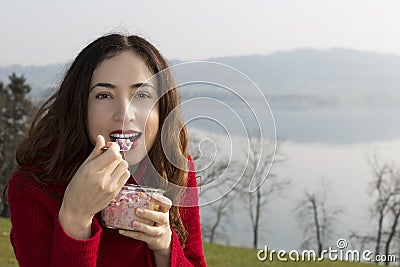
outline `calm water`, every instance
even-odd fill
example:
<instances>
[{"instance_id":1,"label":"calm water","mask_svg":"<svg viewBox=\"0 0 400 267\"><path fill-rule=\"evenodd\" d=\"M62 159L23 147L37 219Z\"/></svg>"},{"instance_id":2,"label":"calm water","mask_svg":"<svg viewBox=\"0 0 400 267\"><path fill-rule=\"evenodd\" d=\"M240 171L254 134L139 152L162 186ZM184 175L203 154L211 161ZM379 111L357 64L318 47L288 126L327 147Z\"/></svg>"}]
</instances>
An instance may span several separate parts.
<instances>
[{"instance_id":1,"label":"calm water","mask_svg":"<svg viewBox=\"0 0 400 267\"><path fill-rule=\"evenodd\" d=\"M298 249L303 237L294 209L305 190L313 192L320 189L322 180L329 185L328 201L330 205L340 207L343 211L342 215L338 217L332 237L332 247L340 237L348 238L351 231L357 231L361 234L369 234L375 227L374 223L369 216L369 208L372 202L368 192L368 185L372 178L371 172L367 159L375 153L383 160L392 161L400 165L400 108L377 107L373 108L348 107L334 109L298 110L275 110L274 114L278 137L284 139L280 149L287 161L273 167L273 173L281 178L290 178L292 182L291 188L287 189L282 196L271 202L262 213L262 222L259 246L267 245L271 248ZM250 247L252 241L250 237L250 222L245 208L238 199L232 199L235 209L225 220L225 231L226 237L220 238L218 242ZM208 120L199 120L188 125L190 129L201 129L202 137L217 133L221 135L220 144L229 142L227 133L217 124ZM227 125L230 130L229 134L232 140L236 139L243 143L245 136L240 129L240 122L235 127L232 114L226 113L224 118L219 118L220 125ZM215 113L220 113L217 106L203 106L203 108L184 108L185 117L202 114L203 110L211 110ZM206 207L202 207L202 217L206 220L210 214ZM271 129L266 128L267 136L271 136ZM219 153L229 153L222 148ZM245 122L247 114L241 114ZM236 153L233 157L242 157ZM230 150L229 146L225 145L226 150Z\"/></svg>"},{"instance_id":2,"label":"calm water","mask_svg":"<svg viewBox=\"0 0 400 267\"><path fill-rule=\"evenodd\" d=\"M295 208L304 191L316 192L321 189L322 179L329 185L328 202L331 206L339 207L344 211L338 218L332 238L334 242L341 237L348 238L351 231L357 231L361 234L369 234L375 226L374 222L370 220L369 210L372 200L369 196L368 185L372 178L371 171L367 160L373 153L377 153L382 160L395 161L400 167L400 139L396 141L378 142L338 145L328 144L285 142L282 146L282 150L288 159L283 163L274 166L273 171L279 178L291 178L292 186L284 192L282 196L272 201L263 211L259 246L267 245L272 248L293 249L299 248L302 240L302 232L295 214ZM251 246L250 234L236 234L239 232L250 233L248 214L240 201L233 199L235 210L226 220L226 233L228 237L219 240L223 243L228 242L233 245ZM203 207L202 215L207 218L207 207Z\"/></svg>"}]
</instances>

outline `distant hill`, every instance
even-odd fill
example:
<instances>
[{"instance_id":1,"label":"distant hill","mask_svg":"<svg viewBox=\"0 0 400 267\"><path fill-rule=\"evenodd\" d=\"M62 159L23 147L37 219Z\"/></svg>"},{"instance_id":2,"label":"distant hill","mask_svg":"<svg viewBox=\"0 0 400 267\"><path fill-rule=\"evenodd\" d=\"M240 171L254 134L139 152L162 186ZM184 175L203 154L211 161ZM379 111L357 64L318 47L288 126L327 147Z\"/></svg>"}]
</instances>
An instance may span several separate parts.
<instances>
[{"instance_id":1,"label":"distant hill","mask_svg":"<svg viewBox=\"0 0 400 267\"><path fill-rule=\"evenodd\" d=\"M252 56L217 58L211 59L237 68L250 76L271 100L275 99L277 101L285 99L285 103L291 103L295 100L310 102L319 105L324 105L328 102L333 103L369 104L398 105L400 97L400 55L369 53L345 49L333 49L325 51L310 49L300 49L294 51L280 52L267 56Z\"/></svg>"},{"instance_id":2,"label":"distant hill","mask_svg":"<svg viewBox=\"0 0 400 267\"><path fill-rule=\"evenodd\" d=\"M301 108L305 106L318 106L342 104L381 105L398 105L400 100L400 56L396 55L361 52L347 49L315 50L317 49L298 49L298 50L278 52L270 55L262 55L212 58L208 60L226 64L235 68L249 76L261 89L276 106L284 108ZM0 68L0 80L5 81L8 75L14 72L24 75L33 88L32 97L42 97L48 95L48 89L58 85L68 64L55 64L46 66L33 66L25 67L16 65ZM170 60L172 65L184 61Z\"/></svg>"}]
</instances>

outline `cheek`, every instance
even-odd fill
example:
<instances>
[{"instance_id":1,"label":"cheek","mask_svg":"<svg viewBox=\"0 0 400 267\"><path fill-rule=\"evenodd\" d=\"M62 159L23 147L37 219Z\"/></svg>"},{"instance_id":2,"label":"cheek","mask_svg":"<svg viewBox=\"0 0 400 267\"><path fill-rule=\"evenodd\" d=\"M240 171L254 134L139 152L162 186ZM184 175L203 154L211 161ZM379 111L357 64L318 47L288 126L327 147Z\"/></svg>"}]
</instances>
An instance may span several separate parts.
<instances>
[{"instance_id":1,"label":"cheek","mask_svg":"<svg viewBox=\"0 0 400 267\"><path fill-rule=\"evenodd\" d=\"M104 129L106 129L106 114L107 114L106 109L100 109L95 107L97 106L90 106L89 104L88 109L88 115L87 119L88 119L87 127L87 131L90 139L93 144L95 144L96 136L99 134L104 134Z\"/></svg>"},{"instance_id":2,"label":"cheek","mask_svg":"<svg viewBox=\"0 0 400 267\"><path fill-rule=\"evenodd\" d=\"M91 109L89 105L88 109L87 124L87 129L88 135L93 145L95 143L95 139L96 137L94 135L95 130L94 130L96 126L95 123L95 114L92 108Z\"/></svg>"},{"instance_id":3,"label":"cheek","mask_svg":"<svg viewBox=\"0 0 400 267\"><path fill-rule=\"evenodd\" d=\"M158 109L153 109L152 111L147 118L146 125L145 124L146 136L146 142L150 148L154 143L155 139L159 129L159 118Z\"/></svg>"}]
</instances>

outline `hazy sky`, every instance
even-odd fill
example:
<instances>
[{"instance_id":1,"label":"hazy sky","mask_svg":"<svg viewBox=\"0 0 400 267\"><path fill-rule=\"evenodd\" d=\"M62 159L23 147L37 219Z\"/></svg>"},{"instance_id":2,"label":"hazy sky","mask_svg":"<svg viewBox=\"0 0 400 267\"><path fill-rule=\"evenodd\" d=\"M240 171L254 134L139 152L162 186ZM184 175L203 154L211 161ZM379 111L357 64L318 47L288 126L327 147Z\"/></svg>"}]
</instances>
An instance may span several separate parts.
<instances>
[{"instance_id":1,"label":"hazy sky","mask_svg":"<svg viewBox=\"0 0 400 267\"><path fill-rule=\"evenodd\" d=\"M269 54L279 50L287 50L308 47L327 49L334 47L350 48L358 50L400 54L400 1L396 0L264 0L228 1L222 0L180 1L173 0L163 1L148 0L144 1L76 0L65 1L53 0L32 1L25 0L7 1L0 1L0 67L12 64L39 65L71 61L86 44L107 32L116 31L141 34L154 43L169 58L184 59L206 59L210 57L255 54Z\"/></svg>"}]
</instances>

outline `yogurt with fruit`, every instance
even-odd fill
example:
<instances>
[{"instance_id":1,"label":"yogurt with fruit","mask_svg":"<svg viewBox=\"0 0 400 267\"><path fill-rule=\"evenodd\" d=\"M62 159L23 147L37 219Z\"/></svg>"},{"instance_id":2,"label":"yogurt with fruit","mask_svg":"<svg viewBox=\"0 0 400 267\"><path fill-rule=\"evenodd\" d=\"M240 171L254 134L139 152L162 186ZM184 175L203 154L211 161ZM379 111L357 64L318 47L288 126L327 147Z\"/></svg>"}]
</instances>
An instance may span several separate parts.
<instances>
[{"instance_id":1,"label":"yogurt with fruit","mask_svg":"<svg viewBox=\"0 0 400 267\"><path fill-rule=\"evenodd\" d=\"M152 197L153 194L158 194L162 195L166 192L164 190L136 185L125 185L114 199L101 212L103 224L104 225L109 228L117 229L134 230L133 225L134 221L139 221L147 224L151 224L151 221L139 217L135 214L137 208L147 209L151 210L158 211L159 206Z\"/></svg>"}]
</instances>

